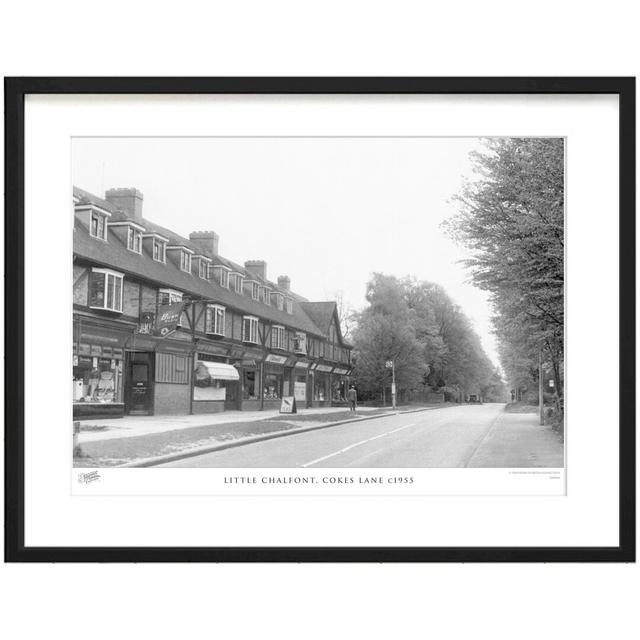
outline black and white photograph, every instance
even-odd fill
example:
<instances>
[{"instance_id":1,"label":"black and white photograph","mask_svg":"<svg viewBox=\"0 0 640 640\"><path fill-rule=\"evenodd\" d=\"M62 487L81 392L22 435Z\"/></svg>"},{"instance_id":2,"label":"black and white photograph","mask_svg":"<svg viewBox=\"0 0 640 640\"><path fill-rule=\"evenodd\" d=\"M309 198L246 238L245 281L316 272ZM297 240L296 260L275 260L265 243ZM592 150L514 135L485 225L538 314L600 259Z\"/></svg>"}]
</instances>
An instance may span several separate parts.
<instances>
[{"instance_id":1,"label":"black and white photograph","mask_svg":"<svg viewBox=\"0 0 640 640\"><path fill-rule=\"evenodd\" d=\"M561 137L478 137L76 137L71 141L73 240L72 360L73 464L80 482L91 483L100 468L140 468L311 469L536 469L561 471L565 466L564 390L565 386L565 139ZM400 473L397 482L411 482L411 476Z\"/></svg>"}]
</instances>

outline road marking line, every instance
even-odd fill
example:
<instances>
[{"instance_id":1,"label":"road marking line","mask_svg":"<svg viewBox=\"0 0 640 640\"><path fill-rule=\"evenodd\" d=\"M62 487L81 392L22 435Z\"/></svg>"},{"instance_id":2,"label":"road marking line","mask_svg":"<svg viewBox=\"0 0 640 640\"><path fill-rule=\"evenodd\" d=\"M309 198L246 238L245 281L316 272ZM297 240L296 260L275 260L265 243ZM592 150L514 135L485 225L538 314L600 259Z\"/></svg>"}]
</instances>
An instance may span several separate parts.
<instances>
[{"instance_id":1,"label":"road marking line","mask_svg":"<svg viewBox=\"0 0 640 640\"><path fill-rule=\"evenodd\" d=\"M317 463L338 455L358 446L362 445L380 438L397 432L416 425L418 423L411 423L402 427L386 432L362 441L355 443L335 452L316 459L304 464L300 465L303 469Z\"/></svg>"}]
</instances>

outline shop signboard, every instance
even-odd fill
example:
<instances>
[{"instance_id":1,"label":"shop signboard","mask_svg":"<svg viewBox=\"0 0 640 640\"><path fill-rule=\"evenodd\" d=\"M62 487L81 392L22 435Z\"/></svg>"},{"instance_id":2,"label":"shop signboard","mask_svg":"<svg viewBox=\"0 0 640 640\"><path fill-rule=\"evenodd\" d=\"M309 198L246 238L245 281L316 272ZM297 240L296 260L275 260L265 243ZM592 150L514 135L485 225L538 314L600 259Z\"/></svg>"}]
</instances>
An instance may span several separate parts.
<instances>
[{"instance_id":1,"label":"shop signboard","mask_svg":"<svg viewBox=\"0 0 640 640\"><path fill-rule=\"evenodd\" d=\"M317 371L322 372L330 373L333 369L333 366L323 364L319 364L316 368Z\"/></svg>"},{"instance_id":2,"label":"shop signboard","mask_svg":"<svg viewBox=\"0 0 640 640\"><path fill-rule=\"evenodd\" d=\"M91 355L91 347L89 344L85 343L79 343L78 349L78 353L81 355Z\"/></svg>"},{"instance_id":3,"label":"shop signboard","mask_svg":"<svg viewBox=\"0 0 640 640\"><path fill-rule=\"evenodd\" d=\"M287 362L287 356L281 356L273 354L268 354L265 359L265 362L273 363L283 365Z\"/></svg>"},{"instance_id":4,"label":"shop signboard","mask_svg":"<svg viewBox=\"0 0 640 640\"><path fill-rule=\"evenodd\" d=\"M159 306L154 331L154 335L165 337L174 332L175 332L185 306L186 302L183 301L178 303Z\"/></svg>"},{"instance_id":5,"label":"shop signboard","mask_svg":"<svg viewBox=\"0 0 640 640\"><path fill-rule=\"evenodd\" d=\"M341 375L345 375L348 373L348 369L342 368L335 368L334 371L335 374Z\"/></svg>"},{"instance_id":6,"label":"shop signboard","mask_svg":"<svg viewBox=\"0 0 640 640\"><path fill-rule=\"evenodd\" d=\"M297 409L295 396L283 396L281 403L280 413L289 414L293 413L297 413Z\"/></svg>"},{"instance_id":7,"label":"shop signboard","mask_svg":"<svg viewBox=\"0 0 640 640\"><path fill-rule=\"evenodd\" d=\"M98 356L98 357L102 355L102 349L100 345L91 345L90 348L90 355L94 356Z\"/></svg>"},{"instance_id":8,"label":"shop signboard","mask_svg":"<svg viewBox=\"0 0 640 640\"><path fill-rule=\"evenodd\" d=\"M295 363L295 367L298 368L302 368L307 369L311 363L309 361L299 360Z\"/></svg>"}]
</instances>

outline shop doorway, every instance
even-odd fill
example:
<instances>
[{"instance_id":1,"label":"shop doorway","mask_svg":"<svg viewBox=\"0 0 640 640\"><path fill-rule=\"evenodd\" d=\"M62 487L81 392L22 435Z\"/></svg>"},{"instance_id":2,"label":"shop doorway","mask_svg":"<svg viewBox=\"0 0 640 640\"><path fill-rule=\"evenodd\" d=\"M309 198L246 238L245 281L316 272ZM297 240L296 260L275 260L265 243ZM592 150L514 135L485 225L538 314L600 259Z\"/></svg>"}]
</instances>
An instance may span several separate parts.
<instances>
[{"instance_id":1,"label":"shop doorway","mask_svg":"<svg viewBox=\"0 0 640 640\"><path fill-rule=\"evenodd\" d=\"M125 380L125 412L129 415L153 415L153 353L143 352L127 352L127 358Z\"/></svg>"}]
</instances>

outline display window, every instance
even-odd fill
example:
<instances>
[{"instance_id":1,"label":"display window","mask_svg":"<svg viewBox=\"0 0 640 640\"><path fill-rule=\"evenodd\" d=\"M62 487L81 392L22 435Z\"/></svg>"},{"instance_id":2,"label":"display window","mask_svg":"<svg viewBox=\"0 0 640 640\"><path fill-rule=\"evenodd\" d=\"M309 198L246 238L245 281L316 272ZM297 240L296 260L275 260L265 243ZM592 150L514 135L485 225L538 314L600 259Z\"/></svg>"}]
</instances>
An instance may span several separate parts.
<instances>
[{"instance_id":1,"label":"display window","mask_svg":"<svg viewBox=\"0 0 640 640\"><path fill-rule=\"evenodd\" d=\"M324 401L327 399L326 394L326 378L322 375L317 374L314 381L313 392L313 401Z\"/></svg>"},{"instance_id":2,"label":"display window","mask_svg":"<svg viewBox=\"0 0 640 640\"><path fill-rule=\"evenodd\" d=\"M267 373L264 378L263 393L264 399L280 399L282 396L282 392L283 378L282 374Z\"/></svg>"},{"instance_id":3,"label":"display window","mask_svg":"<svg viewBox=\"0 0 640 640\"><path fill-rule=\"evenodd\" d=\"M73 402L106 403L122 403L122 360L113 358L80 355L74 356L73 371Z\"/></svg>"},{"instance_id":4,"label":"display window","mask_svg":"<svg viewBox=\"0 0 640 640\"><path fill-rule=\"evenodd\" d=\"M243 399L248 400L254 400L259 399L258 390L259 392L258 379L258 372L255 370L245 369L243 375Z\"/></svg>"},{"instance_id":5,"label":"display window","mask_svg":"<svg viewBox=\"0 0 640 640\"><path fill-rule=\"evenodd\" d=\"M346 401L347 393L347 381L343 379L334 381L332 387L332 401Z\"/></svg>"}]
</instances>

